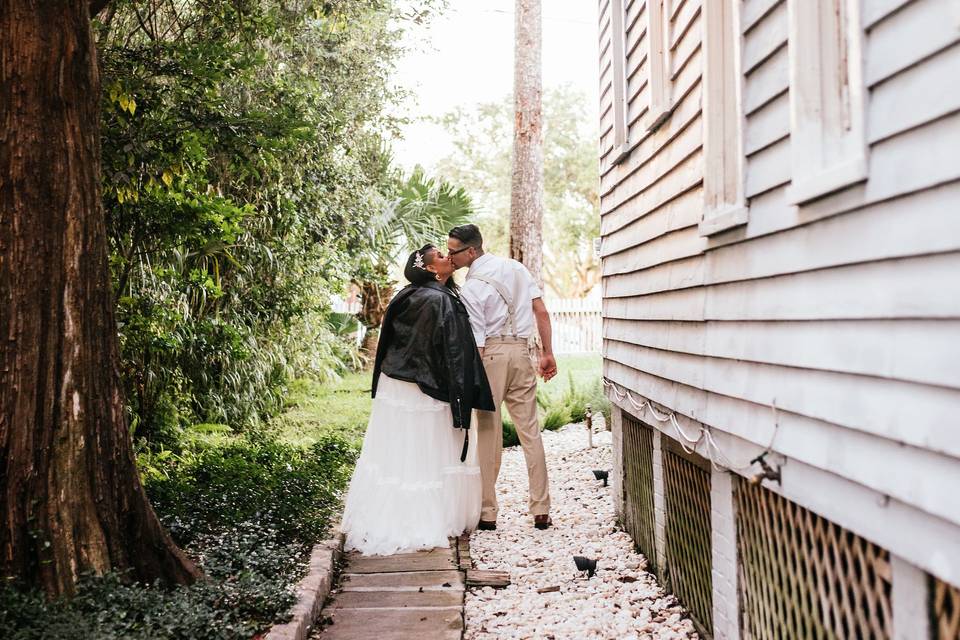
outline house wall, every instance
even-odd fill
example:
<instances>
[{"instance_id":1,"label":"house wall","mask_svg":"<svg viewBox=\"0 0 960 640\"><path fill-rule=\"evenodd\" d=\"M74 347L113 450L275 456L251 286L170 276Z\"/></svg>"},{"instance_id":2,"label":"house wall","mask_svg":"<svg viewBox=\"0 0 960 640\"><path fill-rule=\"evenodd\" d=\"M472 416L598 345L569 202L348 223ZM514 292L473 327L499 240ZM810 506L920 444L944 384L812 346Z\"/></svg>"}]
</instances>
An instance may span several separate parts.
<instances>
[{"instance_id":1,"label":"house wall","mask_svg":"<svg viewBox=\"0 0 960 640\"><path fill-rule=\"evenodd\" d=\"M747 222L707 235L701 226L705 207L704 117L704 8L700 0L665 0L662 7L669 22L664 39L672 112L659 124L650 109L651 58L647 16L652 0L600 1L601 131L600 145L605 379L671 413L689 435L707 428L723 452L721 464L746 477L758 471L748 460L768 447L783 469L783 482L764 485L891 551L898 559L955 585L960 583L960 262L960 10L953 0L863 0L860 13L866 179L797 205L791 187L800 168L791 145L790 59L790 24L791 0L733 0L736 15L743 195ZM623 4L624 58L618 74L613 13ZM680 438L672 424L647 420L670 437ZM619 110L614 80L627 78ZM636 416L636 407L612 393L610 398ZM623 114L623 140L614 139L619 114ZM701 443L699 451L718 453Z\"/></svg>"}]
</instances>

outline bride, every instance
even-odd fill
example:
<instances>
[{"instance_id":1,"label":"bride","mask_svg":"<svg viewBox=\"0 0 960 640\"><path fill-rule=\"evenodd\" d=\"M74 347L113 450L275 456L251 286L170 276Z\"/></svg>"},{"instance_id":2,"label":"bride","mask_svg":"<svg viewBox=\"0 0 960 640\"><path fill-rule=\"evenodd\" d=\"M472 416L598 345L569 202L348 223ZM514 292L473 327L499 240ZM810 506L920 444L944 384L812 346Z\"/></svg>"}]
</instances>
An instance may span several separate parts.
<instances>
[{"instance_id":1,"label":"bride","mask_svg":"<svg viewBox=\"0 0 960 640\"><path fill-rule=\"evenodd\" d=\"M385 313L373 373L373 408L346 500L341 529L346 535L346 547L368 555L386 555L448 545L448 538L473 529L479 520L481 501L480 475L474 438L470 439L472 409L493 410L493 399L469 323L467 312L460 300L452 276L454 265L434 245L427 245L409 255L404 274L410 284L395 296Z\"/></svg>"}]
</instances>

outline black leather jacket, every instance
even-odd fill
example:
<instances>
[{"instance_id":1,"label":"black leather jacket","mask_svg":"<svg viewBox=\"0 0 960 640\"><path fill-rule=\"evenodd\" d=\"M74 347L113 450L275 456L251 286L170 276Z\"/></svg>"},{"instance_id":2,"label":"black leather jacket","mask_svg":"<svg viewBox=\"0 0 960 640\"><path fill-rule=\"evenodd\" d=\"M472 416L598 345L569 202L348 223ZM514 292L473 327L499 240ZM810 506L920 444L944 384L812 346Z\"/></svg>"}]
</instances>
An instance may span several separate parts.
<instances>
[{"instance_id":1,"label":"black leather jacket","mask_svg":"<svg viewBox=\"0 0 960 640\"><path fill-rule=\"evenodd\" d=\"M372 396L376 396L378 378L381 372L393 378L415 383L427 396L450 403L454 428L470 429L472 409L494 411L494 405L490 388L471 328L467 311L460 299L447 287L433 282L422 285L410 285L401 290L390 303L386 312L380 334L373 375Z\"/></svg>"}]
</instances>

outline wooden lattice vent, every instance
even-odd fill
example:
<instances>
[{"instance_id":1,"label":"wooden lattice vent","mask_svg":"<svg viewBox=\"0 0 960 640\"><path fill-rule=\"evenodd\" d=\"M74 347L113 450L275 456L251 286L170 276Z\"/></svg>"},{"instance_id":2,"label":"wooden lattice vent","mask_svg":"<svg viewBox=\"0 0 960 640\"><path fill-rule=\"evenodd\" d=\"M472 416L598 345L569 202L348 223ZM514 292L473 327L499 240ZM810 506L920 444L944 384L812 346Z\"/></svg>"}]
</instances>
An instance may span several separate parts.
<instances>
[{"instance_id":1,"label":"wooden lattice vent","mask_svg":"<svg viewBox=\"0 0 960 640\"><path fill-rule=\"evenodd\" d=\"M679 444L664 436L663 462L665 505L666 570L665 574L667 586L688 609L695 624L702 634L712 637L712 571L710 481L711 476L709 461L698 455L684 452Z\"/></svg>"},{"instance_id":2,"label":"wooden lattice vent","mask_svg":"<svg viewBox=\"0 0 960 640\"><path fill-rule=\"evenodd\" d=\"M647 558L648 570L657 573L658 569L656 560L653 470L653 429L643 424L628 414L623 413L622 429L623 439L623 459L624 527L633 539L638 550Z\"/></svg>"},{"instance_id":3,"label":"wooden lattice vent","mask_svg":"<svg viewBox=\"0 0 960 640\"><path fill-rule=\"evenodd\" d=\"M933 637L937 640L960 640L960 587L954 586L937 579L933 579L931 587L931 616L933 624Z\"/></svg>"},{"instance_id":4,"label":"wooden lattice vent","mask_svg":"<svg viewBox=\"0 0 960 640\"><path fill-rule=\"evenodd\" d=\"M740 481L736 491L740 597L744 638L847 639L869 640L890 638L892 631L891 598L891 565L887 551L765 488Z\"/></svg>"}]
</instances>

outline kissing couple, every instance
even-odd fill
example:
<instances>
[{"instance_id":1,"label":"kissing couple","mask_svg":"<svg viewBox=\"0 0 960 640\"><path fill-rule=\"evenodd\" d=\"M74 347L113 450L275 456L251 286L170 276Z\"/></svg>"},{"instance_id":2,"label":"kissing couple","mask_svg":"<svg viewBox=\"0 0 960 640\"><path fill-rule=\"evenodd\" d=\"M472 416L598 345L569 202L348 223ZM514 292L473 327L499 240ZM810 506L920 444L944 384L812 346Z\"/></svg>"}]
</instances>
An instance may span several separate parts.
<instances>
[{"instance_id":1,"label":"kissing couple","mask_svg":"<svg viewBox=\"0 0 960 640\"><path fill-rule=\"evenodd\" d=\"M372 380L373 408L347 496L341 529L346 536L346 547L368 555L385 555L446 546L449 538L472 530L495 530L498 512L496 485L502 454L501 404L506 402L524 453L529 480L529 509L534 527L545 530L552 525L547 470L537 411L537 374L546 382L558 373L552 350L550 319L539 288L528 269L517 261L484 253L481 231L470 223L450 230L446 250L428 244L409 255L403 274L409 282L389 303L381 329ZM454 270L468 268L464 284L458 288L453 279Z\"/></svg>"}]
</instances>

